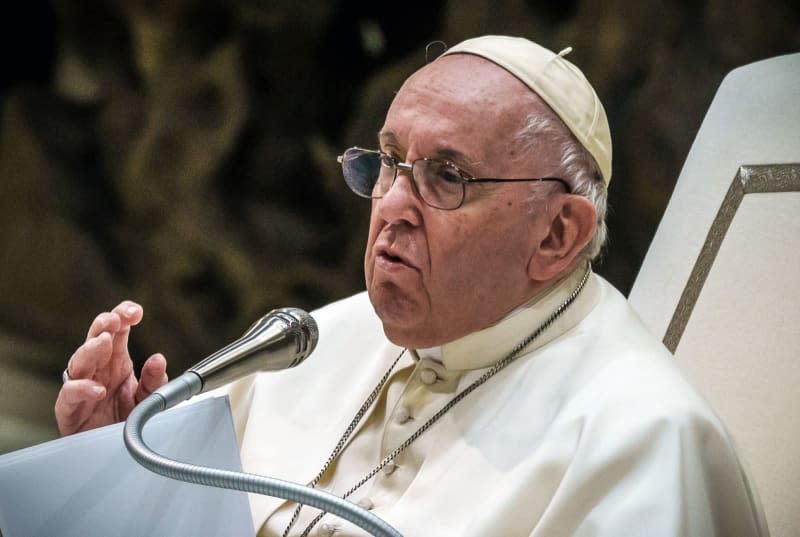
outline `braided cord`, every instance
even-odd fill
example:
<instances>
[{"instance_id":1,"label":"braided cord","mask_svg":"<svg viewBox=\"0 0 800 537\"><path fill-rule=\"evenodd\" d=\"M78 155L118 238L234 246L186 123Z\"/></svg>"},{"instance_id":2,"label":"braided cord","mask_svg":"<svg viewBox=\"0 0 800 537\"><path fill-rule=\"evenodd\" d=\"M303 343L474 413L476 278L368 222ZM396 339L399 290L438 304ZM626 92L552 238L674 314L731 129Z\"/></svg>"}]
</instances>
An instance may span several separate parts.
<instances>
[{"instance_id":1,"label":"braided cord","mask_svg":"<svg viewBox=\"0 0 800 537\"><path fill-rule=\"evenodd\" d=\"M314 488L319 482L324 474L341 451L349 438L367 411L375 401L394 368L406 351L406 349L402 349L383 376L364 402L344 432L316 477L309 482L308 486ZM289 532L296 522L302 508L304 504L298 504L293 513L292 517L283 534L283 537L288 537Z\"/></svg>"},{"instance_id":2,"label":"braided cord","mask_svg":"<svg viewBox=\"0 0 800 537\"><path fill-rule=\"evenodd\" d=\"M513 348L511 352L498 362L472 383L460 392L388 455L373 469L341 496L342 499L346 499L371 479L387 465L412 444L426 431L451 409L479 386L483 384L518 358L523 350L556 321L576 299L584 287L591 273L591 268L589 267L574 290L551 314L547 319ZM307 537L312 529L322 518L327 513L323 510L307 525L300 537ZM379 383L371 396L376 393L383 384ZM283 537L287 536L289 528L288 527ZM326 469L333 457L327 462ZM382 382L388 377L388 371Z\"/></svg>"}]
</instances>

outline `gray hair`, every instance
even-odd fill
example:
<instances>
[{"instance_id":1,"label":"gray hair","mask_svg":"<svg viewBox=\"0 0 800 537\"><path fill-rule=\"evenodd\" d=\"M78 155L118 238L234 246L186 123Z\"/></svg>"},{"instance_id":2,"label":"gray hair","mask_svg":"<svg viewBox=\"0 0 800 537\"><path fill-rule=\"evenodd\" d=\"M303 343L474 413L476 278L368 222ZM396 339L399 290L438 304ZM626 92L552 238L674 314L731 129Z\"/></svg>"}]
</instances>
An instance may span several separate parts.
<instances>
[{"instance_id":1,"label":"gray hair","mask_svg":"<svg viewBox=\"0 0 800 537\"><path fill-rule=\"evenodd\" d=\"M607 189L596 161L554 113L543 113L539 111L528 116L517 138L520 142L525 153L529 154L537 152L537 139L548 138L554 142L560 154L559 172L562 178L570 184L572 193L585 197L593 204L597 217L597 225L594 235L577 258L590 261L599 256L607 239L607 228L605 220L607 211ZM542 190L535 190L529 201L537 200Z\"/></svg>"}]
</instances>

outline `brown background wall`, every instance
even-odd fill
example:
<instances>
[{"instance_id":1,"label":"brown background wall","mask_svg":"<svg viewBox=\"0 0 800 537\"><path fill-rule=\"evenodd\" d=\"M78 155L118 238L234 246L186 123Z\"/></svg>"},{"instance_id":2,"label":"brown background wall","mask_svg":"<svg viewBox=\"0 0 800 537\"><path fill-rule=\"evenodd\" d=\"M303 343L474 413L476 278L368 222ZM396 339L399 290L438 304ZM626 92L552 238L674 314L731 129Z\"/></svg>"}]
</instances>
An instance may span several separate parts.
<instances>
[{"instance_id":1,"label":"brown background wall","mask_svg":"<svg viewBox=\"0 0 800 537\"><path fill-rule=\"evenodd\" d=\"M350 0L330 1L181 0L170 2L91 0L76 2L53 0L3 10L3 75L0 102L0 453L54 437L52 409L61 369L95 314L130 296L144 304L147 317L132 339L138 359L158 350L167 353L173 375L238 335L256 318L275 306L293 305L309 309L362 289L361 259L369 204L348 194L334 157L349 145L372 145L390 98L405 77L425 62L425 44L440 39L451 44L478 34L497 33L527 36L557 51L572 45L571 60L581 66L606 104L615 144L610 246L597 271L628 292L700 122L724 74L739 65L800 49L800 6L790 0L631 1L409 1L401 3Z\"/></svg>"}]
</instances>

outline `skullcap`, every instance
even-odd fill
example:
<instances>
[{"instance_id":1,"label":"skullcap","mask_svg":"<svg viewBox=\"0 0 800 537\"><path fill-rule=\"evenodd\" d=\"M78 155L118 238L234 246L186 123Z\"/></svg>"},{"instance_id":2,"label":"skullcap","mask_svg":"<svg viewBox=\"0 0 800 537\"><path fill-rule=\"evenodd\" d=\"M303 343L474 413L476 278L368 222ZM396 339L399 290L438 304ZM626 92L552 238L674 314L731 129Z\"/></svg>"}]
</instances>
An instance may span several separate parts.
<instances>
[{"instance_id":1,"label":"skullcap","mask_svg":"<svg viewBox=\"0 0 800 537\"><path fill-rule=\"evenodd\" d=\"M610 183L612 151L610 131L605 111L595 91L579 68L564 58L571 48L557 54L527 39L515 37L489 35L466 40L448 49L443 55L465 53L480 56L504 68L537 93L560 118L583 146L596 160L606 185Z\"/></svg>"}]
</instances>

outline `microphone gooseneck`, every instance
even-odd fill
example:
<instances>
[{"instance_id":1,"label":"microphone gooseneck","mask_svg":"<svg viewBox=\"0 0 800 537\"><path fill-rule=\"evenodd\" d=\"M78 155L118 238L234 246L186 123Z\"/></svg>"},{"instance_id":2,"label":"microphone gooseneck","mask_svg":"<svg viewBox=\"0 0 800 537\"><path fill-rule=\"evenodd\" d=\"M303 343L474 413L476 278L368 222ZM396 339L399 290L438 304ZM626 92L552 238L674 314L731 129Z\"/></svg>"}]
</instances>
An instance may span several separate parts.
<instances>
[{"instance_id":1,"label":"microphone gooseneck","mask_svg":"<svg viewBox=\"0 0 800 537\"><path fill-rule=\"evenodd\" d=\"M257 371L281 370L298 365L315 349L318 338L318 330L315 320L305 311L295 308L285 308L272 311L252 325L242 337L211 355L157 390L136 406L125 423L123 437L125 445L132 457L141 465L157 474L187 482L273 496L316 507L345 519L377 537L403 537L400 533L374 514L346 500L329 493L303 485L264 476L194 465L172 460L153 452L145 443L142 437L144 425L153 416L191 397Z\"/></svg>"}]
</instances>

